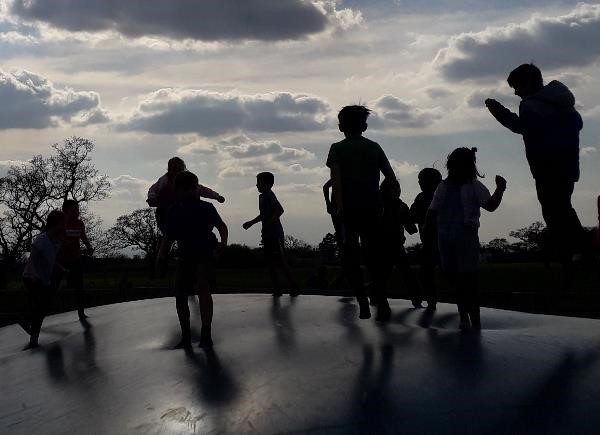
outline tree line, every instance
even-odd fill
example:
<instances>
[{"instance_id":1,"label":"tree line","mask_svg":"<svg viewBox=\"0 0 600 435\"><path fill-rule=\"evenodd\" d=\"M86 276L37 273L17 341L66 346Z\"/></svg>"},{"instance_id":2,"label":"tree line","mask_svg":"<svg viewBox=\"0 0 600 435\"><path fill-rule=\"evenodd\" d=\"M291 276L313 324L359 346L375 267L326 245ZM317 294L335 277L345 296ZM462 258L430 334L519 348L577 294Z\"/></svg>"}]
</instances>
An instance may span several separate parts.
<instances>
[{"instance_id":1,"label":"tree line","mask_svg":"<svg viewBox=\"0 0 600 435\"><path fill-rule=\"evenodd\" d=\"M42 229L46 216L52 209L60 208L64 199L75 199L80 203L81 215L92 243L96 248L97 255L104 257L115 257L121 255L125 249L139 254L151 264L157 253L157 248L161 235L157 227L153 209L149 208L138 209L118 217L114 224L106 230L101 219L89 210L90 203L104 200L110 196L111 184L107 175L101 174L92 161L94 142L88 139L74 136L52 146L51 156L34 155L29 161L11 165L4 176L0 178L0 255L5 269L18 264L29 249L33 237ZM492 261L521 261L544 260L546 232L543 222L535 222L530 225L510 232L511 241L505 238L496 238L482 246L483 258ZM334 234L328 232L316 247L292 236L286 236L286 247L292 256L298 258L318 258L325 263L339 262L339 252ZM253 248L233 244L224 255L223 262L233 265L258 264ZM409 254L414 257L419 256L420 244L408 247Z\"/></svg>"}]
</instances>

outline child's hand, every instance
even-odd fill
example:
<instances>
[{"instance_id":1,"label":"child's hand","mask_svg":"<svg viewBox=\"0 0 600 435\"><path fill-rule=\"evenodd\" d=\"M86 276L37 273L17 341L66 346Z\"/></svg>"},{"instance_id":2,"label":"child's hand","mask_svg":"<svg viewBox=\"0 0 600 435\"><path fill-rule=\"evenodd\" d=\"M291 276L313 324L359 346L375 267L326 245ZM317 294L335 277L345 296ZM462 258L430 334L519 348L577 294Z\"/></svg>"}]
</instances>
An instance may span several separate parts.
<instances>
[{"instance_id":1,"label":"child's hand","mask_svg":"<svg viewBox=\"0 0 600 435\"><path fill-rule=\"evenodd\" d=\"M247 230L252 226L252 222L250 221L245 222L243 225L242 225L245 230Z\"/></svg>"},{"instance_id":2,"label":"child's hand","mask_svg":"<svg viewBox=\"0 0 600 435\"><path fill-rule=\"evenodd\" d=\"M495 180L497 189L504 191L507 187L507 181L502 176L498 175L496 175Z\"/></svg>"},{"instance_id":3,"label":"child's hand","mask_svg":"<svg viewBox=\"0 0 600 435\"><path fill-rule=\"evenodd\" d=\"M225 201L225 198L223 196L219 195L217 198L217 202L222 203L226 202Z\"/></svg>"},{"instance_id":4,"label":"child's hand","mask_svg":"<svg viewBox=\"0 0 600 435\"><path fill-rule=\"evenodd\" d=\"M485 100L485 104L488 109L492 106L497 106L501 104L496 100L492 98L489 98Z\"/></svg>"}]
</instances>

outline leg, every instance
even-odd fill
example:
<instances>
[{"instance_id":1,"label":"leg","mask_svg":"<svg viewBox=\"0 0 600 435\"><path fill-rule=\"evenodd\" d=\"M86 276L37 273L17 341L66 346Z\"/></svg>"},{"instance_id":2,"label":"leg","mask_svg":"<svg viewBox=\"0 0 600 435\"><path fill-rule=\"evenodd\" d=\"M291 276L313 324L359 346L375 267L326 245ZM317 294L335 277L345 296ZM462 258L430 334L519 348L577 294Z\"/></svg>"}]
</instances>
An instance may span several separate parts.
<instances>
[{"instance_id":1,"label":"leg","mask_svg":"<svg viewBox=\"0 0 600 435\"><path fill-rule=\"evenodd\" d=\"M30 339L28 344L25 349L28 349L38 347L38 341L44 317L49 310L53 297L53 290L50 286L46 286L38 282L35 282L31 280L26 280L25 282L28 292L28 296L30 303L29 323L30 331Z\"/></svg>"},{"instance_id":2,"label":"leg","mask_svg":"<svg viewBox=\"0 0 600 435\"><path fill-rule=\"evenodd\" d=\"M199 267L198 294L200 309L200 314L202 325L199 347L212 347L211 329L213 316L213 301L208 279L211 275L213 268L211 264L206 264Z\"/></svg>"},{"instance_id":3,"label":"leg","mask_svg":"<svg viewBox=\"0 0 600 435\"><path fill-rule=\"evenodd\" d=\"M438 257L435 241L431 242L424 242L422 256L419 271L419 276L424 296L427 302L427 309L432 310L436 310L437 300L437 293L435 285L435 269L437 261L437 255Z\"/></svg>"},{"instance_id":4,"label":"leg","mask_svg":"<svg viewBox=\"0 0 600 435\"><path fill-rule=\"evenodd\" d=\"M191 348L190 313L188 303L188 295L191 294L194 286L195 274L192 263L180 259L177 267L176 286L176 308L181 330L181 342L174 348Z\"/></svg>"},{"instance_id":5,"label":"leg","mask_svg":"<svg viewBox=\"0 0 600 435\"><path fill-rule=\"evenodd\" d=\"M280 240L278 246L279 244L279 258L278 265L283 274L286 278L290 289L290 296L294 297L300 295L300 290L298 285L291 271L291 269L287 261L283 244L283 240Z\"/></svg>"},{"instance_id":6,"label":"leg","mask_svg":"<svg viewBox=\"0 0 600 435\"><path fill-rule=\"evenodd\" d=\"M375 217L371 217L365 220L361 229L361 241L364 245L365 250L366 262L369 274L373 283L372 288L372 295L375 299L378 307L376 321L387 322L391 316L391 312L386 295L385 283L386 279L386 270L385 272L386 263L390 261L385 258L380 230L380 223L376 214Z\"/></svg>"},{"instance_id":7,"label":"leg","mask_svg":"<svg viewBox=\"0 0 600 435\"><path fill-rule=\"evenodd\" d=\"M76 293L78 316L80 320L84 319L87 317L85 313L86 301L86 296L84 287L83 276L83 269L81 260L69 264L71 268L68 277L69 287L73 289Z\"/></svg>"},{"instance_id":8,"label":"leg","mask_svg":"<svg viewBox=\"0 0 600 435\"><path fill-rule=\"evenodd\" d=\"M451 279L454 283L456 294L457 305L459 313L460 319L459 328L463 330L468 329L472 326L469 319L469 286L468 281L465 276L465 273L461 272L454 275Z\"/></svg>"},{"instance_id":9,"label":"leg","mask_svg":"<svg viewBox=\"0 0 600 435\"><path fill-rule=\"evenodd\" d=\"M356 218L352 218L347 216L344 222L344 229L342 263L343 268L346 279L351 286L360 308L359 318L363 319L367 319L371 317L369 305L363 281L360 265L360 256L359 233L357 226L358 223Z\"/></svg>"},{"instance_id":10,"label":"leg","mask_svg":"<svg viewBox=\"0 0 600 435\"><path fill-rule=\"evenodd\" d=\"M480 307L478 285L478 276L477 271L473 271L465 274L465 282L467 286L468 292L467 296L468 300L467 303L469 318L471 324L474 329L481 330Z\"/></svg>"},{"instance_id":11,"label":"leg","mask_svg":"<svg viewBox=\"0 0 600 435\"><path fill-rule=\"evenodd\" d=\"M402 246L397 255L397 268L401 271L403 283L408 289L408 294L410 295L412 304L416 308L422 308L422 302L423 300L421 287L410 265L407 253L404 247Z\"/></svg>"}]
</instances>

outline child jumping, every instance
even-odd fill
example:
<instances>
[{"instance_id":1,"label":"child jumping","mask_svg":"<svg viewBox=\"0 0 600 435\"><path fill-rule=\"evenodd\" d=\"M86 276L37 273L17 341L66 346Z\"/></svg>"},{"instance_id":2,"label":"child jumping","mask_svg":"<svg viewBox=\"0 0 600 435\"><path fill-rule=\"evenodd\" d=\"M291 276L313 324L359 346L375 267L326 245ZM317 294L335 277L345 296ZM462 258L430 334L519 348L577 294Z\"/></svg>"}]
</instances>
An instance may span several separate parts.
<instances>
[{"instance_id":1,"label":"child jumping","mask_svg":"<svg viewBox=\"0 0 600 435\"><path fill-rule=\"evenodd\" d=\"M499 206L506 188L506 180L497 174L495 191L492 196L489 191L476 177L481 177L476 166L476 148L461 148L455 149L448 157L447 164L448 177L436 188L427 216L427 225L437 225L438 243L442 268L447 274L455 288L460 321L460 329L481 329L480 310L478 295L477 276L479 265L479 251L480 247L478 233L481 208L493 213Z\"/></svg>"},{"instance_id":2,"label":"child jumping","mask_svg":"<svg viewBox=\"0 0 600 435\"><path fill-rule=\"evenodd\" d=\"M58 210L53 210L48 215L44 229L32 242L30 255L23 273L23 281L28 292L29 310L28 317L23 327L30 335L29 343L24 349L30 349L38 346L38 340L43 320L50 309L57 288L56 269L62 269L56 261L65 228L65 214Z\"/></svg>"},{"instance_id":3,"label":"child jumping","mask_svg":"<svg viewBox=\"0 0 600 435\"><path fill-rule=\"evenodd\" d=\"M427 305L427 310L432 311L436 309L437 301L437 293L434 280L436 266L439 262L439 255L437 245L437 230L435 226L431 226L426 233L425 228L426 216L435 191L442 180L442 175L436 168L425 168L418 173L418 181L421 191L416 197L410 209L411 214L413 221L417 224L422 245L422 251L419 270L419 276L421 285Z\"/></svg>"},{"instance_id":4,"label":"child jumping","mask_svg":"<svg viewBox=\"0 0 600 435\"><path fill-rule=\"evenodd\" d=\"M290 288L290 296L294 297L300 294L299 288L294 279L285 257L284 246L284 233L280 218L284 212L283 208L272 190L274 183L274 175L269 172L261 172L256 176L257 180L256 186L259 193L259 215L255 218L243 224L243 228L247 230L254 225L260 222L262 223L262 243L267 264L271 275L273 287L273 296L278 297L282 295L278 277L279 272L283 273L287 280Z\"/></svg>"},{"instance_id":5,"label":"child jumping","mask_svg":"<svg viewBox=\"0 0 600 435\"><path fill-rule=\"evenodd\" d=\"M65 273L67 287L76 291L78 314L80 320L84 321L86 317L85 310L85 297L83 275L83 265L81 247L82 241L86 248L85 254L92 256L94 251L88 239L84 223L80 218L79 203L75 200L69 199L64 201L62 206L62 210L65 216L65 230L64 239L58 256L59 262L68 272Z\"/></svg>"},{"instance_id":6,"label":"child jumping","mask_svg":"<svg viewBox=\"0 0 600 435\"><path fill-rule=\"evenodd\" d=\"M404 232L411 234L415 234L417 229L410 214L410 209L400 198L401 190L399 182L397 180L386 178L381 184L380 189L383 206L382 226L383 232L383 258L386 271L385 276L389 279L394 265L402 275L403 282L408 288L414 308L421 308L420 292L419 284L412 269L411 269L406 251L404 245L406 238Z\"/></svg>"},{"instance_id":7,"label":"child jumping","mask_svg":"<svg viewBox=\"0 0 600 435\"><path fill-rule=\"evenodd\" d=\"M332 184L332 195L335 196L336 214L340 219L344 229L342 262L345 275L354 292L359 306L359 319L369 319L371 315L361 269L361 244L364 249L367 267L374 285L372 294L378 307L376 320L385 322L391 318L390 306L381 289L382 284L380 249L382 208L379 193L380 174L389 179L397 179L385 153L380 145L362 136L368 127L367 120L371 111L367 107L360 105L344 106L338 114L339 128L345 138L341 141L331 145L326 164L330 169Z\"/></svg>"},{"instance_id":8,"label":"child jumping","mask_svg":"<svg viewBox=\"0 0 600 435\"><path fill-rule=\"evenodd\" d=\"M213 273L212 269L216 247L213 229L216 228L219 234L221 247L227 246L228 232L227 227L212 204L200 200L197 195L198 177L191 172L183 171L176 175L174 184L176 196L175 204L168 210L165 219L166 234L171 239L177 241L179 254L176 277L176 308L182 332L181 342L175 348L191 348L190 315L187 297L191 294L198 294L200 310L202 325L199 347L212 347L211 327L213 314L213 303L209 281Z\"/></svg>"}]
</instances>

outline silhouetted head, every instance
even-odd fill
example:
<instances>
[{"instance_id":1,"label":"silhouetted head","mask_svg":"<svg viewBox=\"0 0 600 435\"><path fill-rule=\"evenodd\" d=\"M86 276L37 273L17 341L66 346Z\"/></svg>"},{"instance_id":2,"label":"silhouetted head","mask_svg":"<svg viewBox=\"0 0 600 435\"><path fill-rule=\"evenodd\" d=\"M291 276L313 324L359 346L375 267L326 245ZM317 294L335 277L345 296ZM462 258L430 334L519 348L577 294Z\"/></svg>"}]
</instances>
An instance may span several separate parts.
<instances>
[{"instance_id":1,"label":"silhouetted head","mask_svg":"<svg viewBox=\"0 0 600 435\"><path fill-rule=\"evenodd\" d=\"M262 172L256 175L257 181L256 185L257 189L260 193L268 192L267 191L271 190L274 184L274 175L270 172Z\"/></svg>"},{"instance_id":2,"label":"silhouetted head","mask_svg":"<svg viewBox=\"0 0 600 435\"><path fill-rule=\"evenodd\" d=\"M186 166L184 162L181 158L177 157L172 157L168 162L168 173L174 176L179 173L186 170Z\"/></svg>"},{"instance_id":3,"label":"silhouetted head","mask_svg":"<svg viewBox=\"0 0 600 435\"><path fill-rule=\"evenodd\" d=\"M428 193L433 193L436 189L439 184L442 180L442 175L437 169L433 168L424 168L419 172L418 177L418 182L420 187L423 192Z\"/></svg>"},{"instance_id":4,"label":"silhouetted head","mask_svg":"<svg viewBox=\"0 0 600 435\"><path fill-rule=\"evenodd\" d=\"M454 183L460 184L471 183L478 177L483 177L478 171L476 164L476 156L477 148L470 148L462 147L454 150L448 157L446 166L448 171L448 180Z\"/></svg>"},{"instance_id":5,"label":"silhouetted head","mask_svg":"<svg viewBox=\"0 0 600 435\"><path fill-rule=\"evenodd\" d=\"M175 190L177 198L181 200L190 199L197 197L196 192L197 194L198 179L196 175L191 172L185 170L178 173L175 178Z\"/></svg>"},{"instance_id":6,"label":"silhouetted head","mask_svg":"<svg viewBox=\"0 0 600 435\"><path fill-rule=\"evenodd\" d=\"M350 105L342 108L338 114L339 130L348 136L351 135L360 135L368 128L367 120L371 112L372 111L363 105Z\"/></svg>"},{"instance_id":7,"label":"silhouetted head","mask_svg":"<svg viewBox=\"0 0 600 435\"><path fill-rule=\"evenodd\" d=\"M399 198L401 193L400 184L397 179L385 178L382 182L380 186L380 192L384 198Z\"/></svg>"},{"instance_id":8,"label":"silhouetted head","mask_svg":"<svg viewBox=\"0 0 600 435\"><path fill-rule=\"evenodd\" d=\"M59 210L55 209L50 212L47 217L43 231L47 233L51 237L56 238L62 235L64 231L65 225L65 213Z\"/></svg>"},{"instance_id":9,"label":"silhouetted head","mask_svg":"<svg viewBox=\"0 0 600 435\"><path fill-rule=\"evenodd\" d=\"M66 215L67 218L78 218L80 213L79 208L78 201L77 201L73 199L68 199L63 202L62 208L62 212Z\"/></svg>"},{"instance_id":10,"label":"silhouetted head","mask_svg":"<svg viewBox=\"0 0 600 435\"><path fill-rule=\"evenodd\" d=\"M541 71L538 67L531 63L532 64L522 64L511 72L508 77L507 81L510 87L514 89L514 94L522 98L533 95L543 87L543 79Z\"/></svg>"}]
</instances>

